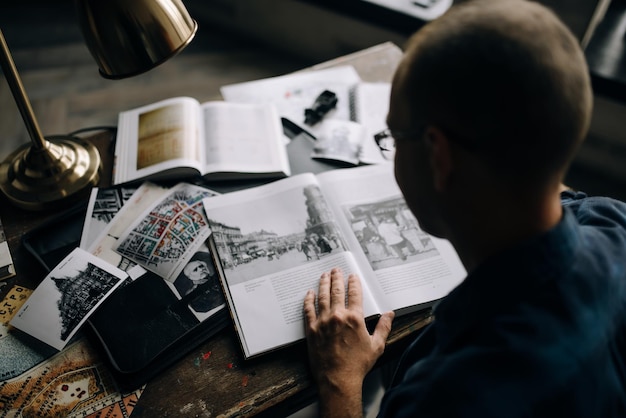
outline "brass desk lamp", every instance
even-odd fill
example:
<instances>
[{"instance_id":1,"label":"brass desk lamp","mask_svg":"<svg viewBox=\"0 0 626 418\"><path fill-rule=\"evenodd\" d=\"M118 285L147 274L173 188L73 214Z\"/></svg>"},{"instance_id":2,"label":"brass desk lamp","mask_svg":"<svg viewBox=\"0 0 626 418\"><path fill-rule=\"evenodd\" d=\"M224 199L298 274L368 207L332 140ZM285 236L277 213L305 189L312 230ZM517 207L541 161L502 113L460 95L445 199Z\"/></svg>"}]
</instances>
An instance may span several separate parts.
<instances>
[{"instance_id":1,"label":"brass desk lamp","mask_svg":"<svg viewBox=\"0 0 626 418\"><path fill-rule=\"evenodd\" d=\"M87 195L90 189L98 183L101 169L101 160L97 149L89 142L75 136L52 136L45 138L42 134L1 30L0 31L0 63L32 142L22 146L8 156L0 165L0 188L13 204L21 208L31 210L52 209L66 206ZM99 66L99 72L104 78L119 79L140 74L158 65L178 53L191 41L197 31L197 24L189 15L181 0L74 0L80 24L86 44Z\"/></svg>"}]
</instances>

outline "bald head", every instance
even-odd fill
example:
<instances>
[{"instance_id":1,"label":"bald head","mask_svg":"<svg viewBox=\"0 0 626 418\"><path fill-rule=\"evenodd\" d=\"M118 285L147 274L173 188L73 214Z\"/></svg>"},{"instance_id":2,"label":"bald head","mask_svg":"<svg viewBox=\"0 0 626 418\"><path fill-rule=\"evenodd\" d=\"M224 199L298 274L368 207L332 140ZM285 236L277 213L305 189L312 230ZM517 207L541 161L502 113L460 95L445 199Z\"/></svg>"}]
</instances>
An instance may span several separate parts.
<instances>
[{"instance_id":1,"label":"bald head","mask_svg":"<svg viewBox=\"0 0 626 418\"><path fill-rule=\"evenodd\" d=\"M531 177L541 180L547 175L563 174L588 128L592 104L592 93L585 59L577 40L557 17L543 5L523 0L472 0L453 7L442 17L426 25L409 40L405 56L394 77L390 114L390 125L395 117L403 119L403 128L413 129L426 124L436 126L448 135L451 141L462 145L482 156L493 169L512 180L516 176Z\"/></svg>"}]
</instances>

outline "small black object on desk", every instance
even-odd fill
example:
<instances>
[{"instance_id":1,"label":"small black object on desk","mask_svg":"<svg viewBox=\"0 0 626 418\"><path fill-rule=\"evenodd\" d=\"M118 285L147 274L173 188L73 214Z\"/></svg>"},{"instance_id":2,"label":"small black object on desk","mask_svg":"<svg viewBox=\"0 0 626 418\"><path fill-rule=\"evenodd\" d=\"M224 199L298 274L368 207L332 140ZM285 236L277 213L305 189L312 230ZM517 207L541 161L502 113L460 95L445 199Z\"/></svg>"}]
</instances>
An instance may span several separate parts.
<instances>
[{"instance_id":1,"label":"small black object on desk","mask_svg":"<svg viewBox=\"0 0 626 418\"><path fill-rule=\"evenodd\" d=\"M338 100L336 94L328 90L324 90L316 99L314 103L311 108L306 108L305 111L305 121L304 121L306 125L312 126L319 122L331 109L335 108Z\"/></svg>"}]
</instances>

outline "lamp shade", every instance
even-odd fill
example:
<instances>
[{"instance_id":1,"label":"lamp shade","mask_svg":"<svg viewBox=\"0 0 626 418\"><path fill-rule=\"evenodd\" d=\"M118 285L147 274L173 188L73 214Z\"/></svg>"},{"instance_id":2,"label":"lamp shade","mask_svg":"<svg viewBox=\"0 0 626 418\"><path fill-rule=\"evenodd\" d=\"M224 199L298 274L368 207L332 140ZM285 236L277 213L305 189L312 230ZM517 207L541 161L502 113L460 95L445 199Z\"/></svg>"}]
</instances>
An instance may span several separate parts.
<instances>
[{"instance_id":1,"label":"lamp shade","mask_svg":"<svg viewBox=\"0 0 626 418\"><path fill-rule=\"evenodd\" d=\"M74 0L84 39L92 55L100 68L100 73L104 78L119 79L140 74L160 64L179 52L191 41L197 31L197 23L193 20L180 0Z\"/></svg>"}]
</instances>

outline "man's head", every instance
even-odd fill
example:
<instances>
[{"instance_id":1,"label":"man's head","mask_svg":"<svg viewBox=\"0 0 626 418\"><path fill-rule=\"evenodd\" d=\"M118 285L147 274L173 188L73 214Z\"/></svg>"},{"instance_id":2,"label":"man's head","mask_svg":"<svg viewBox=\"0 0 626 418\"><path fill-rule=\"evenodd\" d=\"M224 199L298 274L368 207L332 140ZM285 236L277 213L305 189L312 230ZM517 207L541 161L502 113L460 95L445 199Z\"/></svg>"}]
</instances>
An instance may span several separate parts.
<instances>
[{"instance_id":1,"label":"man's head","mask_svg":"<svg viewBox=\"0 0 626 418\"><path fill-rule=\"evenodd\" d=\"M205 252L198 252L192 256L192 257L183 270L183 274L194 283L199 284L206 282L207 278L214 273L212 262L209 254Z\"/></svg>"},{"instance_id":2,"label":"man's head","mask_svg":"<svg viewBox=\"0 0 626 418\"><path fill-rule=\"evenodd\" d=\"M480 170L482 176L514 187L541 192L561 181L574 154L588 129L592 104L592 94L585 59L577 40L554 14L539 4L523 0L471 0L452 8L440 18L422 28L409 41L405 56L396 73L393 82L388 124L396 139L396 176L409 205L430 233L445 235L437 218L441 209L435 206L421 207L419 201L427 199L436 202L440 195L454 188L454 180L470 179Z\"/></svg>"}]
</instances>

